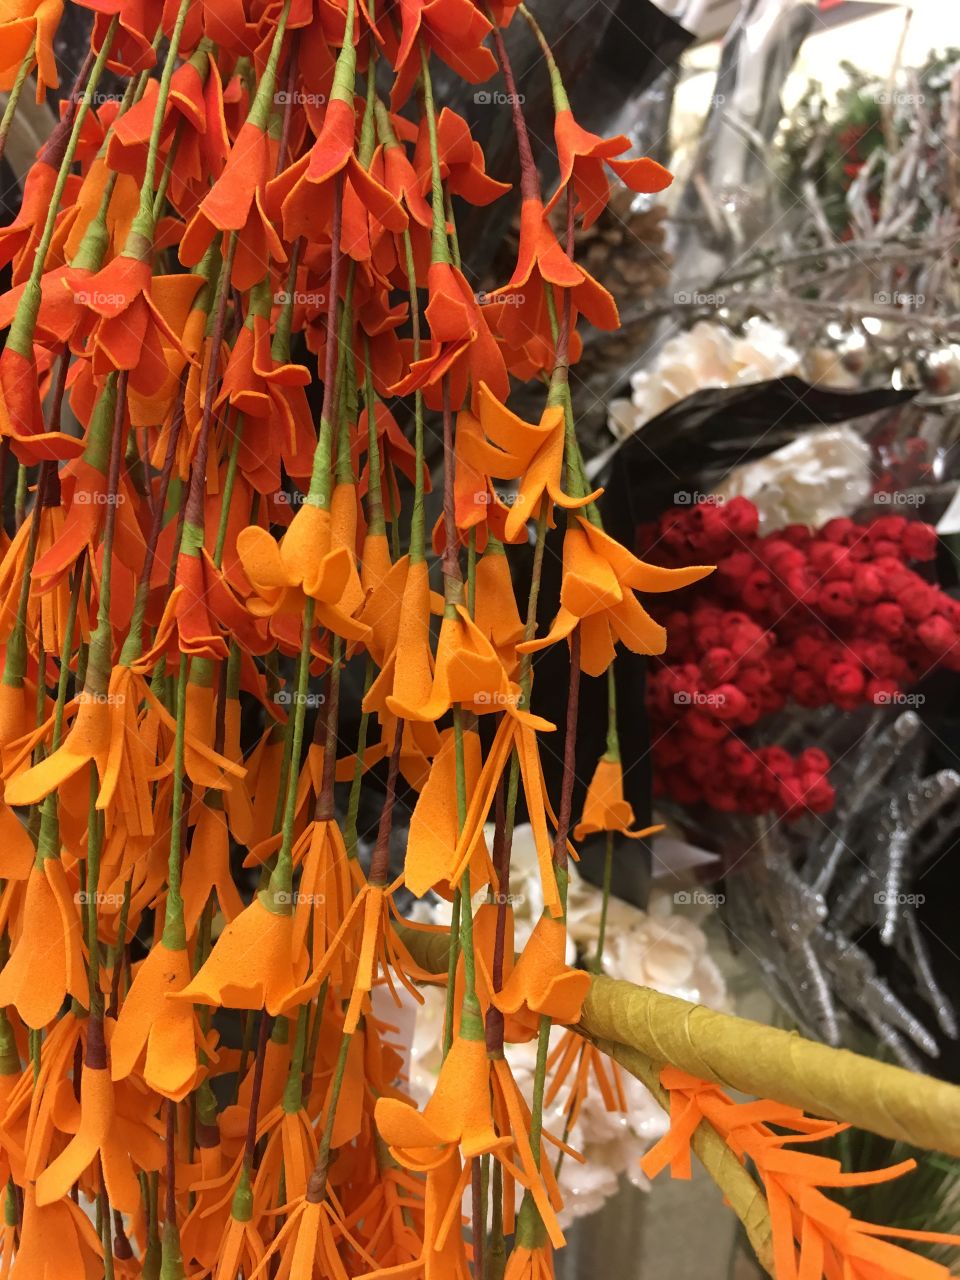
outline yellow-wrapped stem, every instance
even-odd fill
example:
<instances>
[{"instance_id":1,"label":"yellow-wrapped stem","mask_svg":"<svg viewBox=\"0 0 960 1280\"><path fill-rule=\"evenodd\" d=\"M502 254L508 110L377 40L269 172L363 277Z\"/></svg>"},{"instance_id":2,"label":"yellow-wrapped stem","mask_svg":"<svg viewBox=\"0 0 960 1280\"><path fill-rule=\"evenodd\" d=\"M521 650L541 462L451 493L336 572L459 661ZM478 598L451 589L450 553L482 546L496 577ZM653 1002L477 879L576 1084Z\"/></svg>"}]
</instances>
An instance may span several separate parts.
<instances>
[{"instance_id":1,"label":"yellow-wrapped stem","mask_svg":"<svg viewBox=\"0 0 960 1280\"><path fill-rule=\"evenodd\" d=\"M722 1013L619 980L599 976L593 981L583 1008L582 1027L593 1036L633 1047L654 1061L666 1063L698 1077L756 1097L766 1097L794 1106L816 1116L846 1122L881 1135L955 1156L960 1155L960 1087L840 1049L830 1048L792 1033Z\"/></svg>"},{"instance_id":2,"label":"yellow-wrapped stem","mask_svg":"<svg viewBox=\"0 0 960 1280\"><path fill-rule=\"evenodd\" d=\"M722 1013L624 981L594 976L584 1006L579 1029L591 1038L633 1048L653 1062L666 1063L698 1077L754 1097L768 1098L800 1108L813 1116L842 1121L889 1138L960 1157L960 1087L843 1050L808 1041L799 1035ZM429 972L445 971L449 941L448 933L422 934L409 928L401 928L403 940L418 963Z\"/></svg>"}]
</instances>

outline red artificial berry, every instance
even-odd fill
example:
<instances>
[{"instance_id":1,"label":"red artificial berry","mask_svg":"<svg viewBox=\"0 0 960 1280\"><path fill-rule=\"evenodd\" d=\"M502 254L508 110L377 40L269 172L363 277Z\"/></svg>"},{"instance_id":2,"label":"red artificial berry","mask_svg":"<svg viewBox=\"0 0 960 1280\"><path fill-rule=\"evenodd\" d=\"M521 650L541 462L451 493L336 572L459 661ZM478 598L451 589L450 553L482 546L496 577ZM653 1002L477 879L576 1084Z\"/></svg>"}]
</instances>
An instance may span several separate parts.
<instances>
[{"instance_id":1,"label":"red artificial berry","mask_svg":"<svg viewBox=\"0 0 960 1280\"><path fill-rule=\"evenodd\" d=\"M703 656L700 664L705 680L711 684L718 684L730 679L736 668L737 662L731 650L722 646L718 646L707 651Z\"/></svg>"},{"instance_id":2,"label":"red artificial berry","mask_svg":"<svg viewBox=\"0 0 960 1280\"><path fill-rule=\"evenodd\" d=\"M812 536L811 531L808 526L800 524L791 524L782 528L780 532L780 536L793 545L800 547L805 547L810 543Z\"/></svg>"},{"instance_id":3,"label":"red artificial berry","mask_svg":"<svg viewBox=\"0 0 960 1280\"><path fill-rule=\"evenodd\" d=\"M740 739L732 738L723 744L723 754L727 769L735 777L744 778L752 775L756 768L756 761L753 753Z\"/></svg>"},{"instance_id":4,"label":"red artificial berry","mask_svg":"<svg viewBox=\"0 0 960 1280\"><path fill-rule=\"evenodd\" d=\"M744 581L741 588L741 595L744 602L752 611L760 613L769 605L774 587L773 580L769 573L761 569L756 569Z\"/></svg>"},{"instance_id":5,"label":"red artificial berry","mask_svg":"<svg viewBox=\"0 0 960 1280\"><path fill-rule=\"evenodd\" d=\"M710 714L706 714L702 709L694 709L685 716L685 725L697 740L717 742L726 736L729 731L726 726Z\"/></svg>"},{"instance_id":6,"label":"red artificial berry","mask_svg":"<svg viewBox=\"0 0 960 1280\"><path fill-rule=\"evenodd\" d=\"M937 605L937 592L927 584L917 579L911 587L899 594L898 601L908 619L917 622L929 617L934 613Z\"/></svg>"},{"instance_id":7,"label":"red artificial berry","mask_svg":"<svg viewBox=\"0 0 960 1280\"><path fill-rule=\"evenodd\" d=\"M720 720L726 722L737 721L748 708L748 698L740 689L732 684L727 683L717 686L708 696L713 714Z\"/></svg>"},{"instance_id":8,"label":"red artificial berry","mask_svg":"<svg viewBox=\"0 0 960 1280\"><path fill-rule=\"evenodd\" d=\"M851 709L851 704L855 705L862 696L865 683L862 669L851 662L838 662L831 665L826 675L827 688L834 700L845 709Z\"/></svg>"},{"instance_id":9,"label":"red artificial berry","mask_svg":"<svg viewBox=\"0 0 960 1280\"><path fill-rule=\"evenodd\" d=\"M854 571L852 582L854 596L861 603L873 603L881 598L884 592L884 581L874 566L867 564L858 564Z\"/></svg>"},{"instance_id":10,"label":"red artificial berry","mask_svg":"<svg viewBox=\"0 0 960 1280\"><path fill-rule=\"evenodd\" d=\"M825 574L844 556L844 549L830 542L823 540L816 540L810 545L808 558L815 572L821 575Z\"/></svg>"},{"instance_id":11,"label":"red artificial berry","mask_svg":"<svg viewBox=\"0 0 960 1280\"><path fill-rule=\"evenodd\" d=\"M945 654L957 643L957 631L942 614L934 614L920 623L917 629L917 635L921 642L931 653Z\"/></svg>"},{"instance_id":12,"label":"red artificial berry","mask_svg":"<svg viewBox=\"0 0 960 1280\"><path fill-rule=\"evenodd\" d=\"M882 517L870 523L866 529L866 536L873 547L879 542L891 542L898 545L907 525L906 517L890 515Z\"/></svg>"},{"instance_id":13,"label":"red artificial berry","mask_svg":"<svg viewBox=\"0 0 960 1280\"><path fill-rule=\"evenodd\" d=\"M738 672L737 679L737 687L747 694L758 694L771 683L772 677L769 665L765 660L756 663L752 663Z\"/></svg>"},{"instance_id":14,"label":"red artificial berry","mask_svg":"<svg viewBox=\"0 0 960 1280\"><path fill-rule=\"evenodd\" d=\"M810 810L816 813L824 813L832 809L835 801L835 790L826 777L818 772L800 774L800 786L803 802Z\"/></svg>"},{"instance_id":15,"label":"red artificial berry","mask_svg":"<svg viewBox=\"0 0 960 1280\"><path fill-rule=\"evenodd\" d=\"M738 587L756 567L756 557L749 552L742 550L738 550L720 559L717 565L716 576L725 586Z\"/></svg>"},{"instance_id":16,"label":"red artificial berry","mask_svg":"<svg viewBox=\"0 0 960 1280\"><path fill-rule=\"evenodd\" d=\"M759 514L756 506L745 497L735 497L724 503L721 509L722 518L724 523L731 533L742 539L755 535L759 524Z\"/></svg>"},{"instance_id":17,"label":"red artificial berry","mask_svg":"<svg viewBox=\"0 0 960 1280\"><path fill-rule=\"evenodd\" d=\"M827 616L833 618L848 618L854 615L858 606L851 583L843 581L824 582L819 589L817 604L820 610Z\"/></svg>"},{"instance_id":18,"label":"red artificial berry","mask_svg":"<svg viewBox=\"0 0 960 1280\"><path fill-rule=\"evenodd\" d=\"M728 633L728 646L737 658L742 658L748 655L758 658L762 656L766 648L763 631L755 623L749 622L733 627Z\"/></svg>"},{"instance_id":19,"label":"red artificial berry","mask_svg":"<svg viewBox=\"0 0 960 1280\"><path fill-rule=\"evenodd\" d=\"M797 762L801 772L808 773L812 772L824 774L830 769L830 759L822 749L814 747L808 747L801 752Z\"/></svg>"},{"instance_id":20,"label":"red artificial berry","mask_svg":"<svg viewBox=\"0 0 960 1280\"><path fill-rule=\"evenodd\" d=\"M785 586L797 601L811 603L815 597L817 588L806 569L793 570L784 575Z\"/></svg>"},{"instance_id":21,"label":"red artificial berry","mask_svg":"<svg viewBox=\"0 0 960 1280\"><path fill-rule=\"evenodd\" d=\"M906 558L913 561L924 562L933 559L936 553L937 535L935 528L928 524L918 521L908 523L902 538L902 551Z\"/></svg>"},{"instance_id":22,"label":"red artificial berry","mask_svg":"<svg viewBox=\"0 0 960 1280\"><path fill-rule=\"evenodd\" d=\"M802 667L811 667L815 665L822 651L822 644L821 639L807 632L802 632L794 639L792 647L793 656L797 664Z\"/></svg>"},{"instance_id":23,"label":"red artificial berry","mask_svg":"<svg viewBox=\"0 0 960 1280\"><path fill-rule=\"evenodd\" d=\"M900 691L899 683L895 680L890 678L874 678L867 681L865 692L867 701L879 706L891 705Z\"/></svg>"},{"instance_id":24,"label":"red artificial berry","mask_svg":"<svg viewBox=\"0 0 960 1280\"><path fill-rule=\"evenodd\" d=\"M793 759L787 750L775 745L761 749L759 754L770 774L779 779L790 775L794 772L795 766Z\"/></svg>"},{"instance_id":25,"label":"red artificial berry","mask_svg":"<svg viewBox=\"0 0 960 1280\"><path fill-rule=\"evenodd\" d=\"M820 536L831 542L840 543L845 543L852 539L857 533L857 527L853 521L846 517L836 517L827 522L819 531Z\"/></svg>"},{"instance_id":26,"label":"red artificial berry","mask_svg":"<svg viewBox=\"0 0 960 1280\"><path fill-rule=\"evenodd\" d=\"M892 602L883 602L873 606L871 616L874 624L883 634L893 637L900 635L905 627L905 618L901 608Z\"/></svg>"},{"instance_id":27,"label":"red artificial berry","mask_svg":"<svg viewBox=\"0 0 960 1280\"><path fill-rule=\"evenodd\" d=\"M745 704L740 714L740 723L744 726L748 727L756 723L759 719L763 712L763 705L760 697L755 694L750 694L745 696Z\"/></svg>"},{"instance_id":28,"label":"red artificial berry","mask_svg":"<svg viewBox=\"0 0 960 1280\"><path fill-rule=\"evenodd\" d=\"M792 570L804 567L806 560L804 552L783 539L775 538L766 543L762 549L762 558L781 578Z\"/></svg>"}]
</instances>

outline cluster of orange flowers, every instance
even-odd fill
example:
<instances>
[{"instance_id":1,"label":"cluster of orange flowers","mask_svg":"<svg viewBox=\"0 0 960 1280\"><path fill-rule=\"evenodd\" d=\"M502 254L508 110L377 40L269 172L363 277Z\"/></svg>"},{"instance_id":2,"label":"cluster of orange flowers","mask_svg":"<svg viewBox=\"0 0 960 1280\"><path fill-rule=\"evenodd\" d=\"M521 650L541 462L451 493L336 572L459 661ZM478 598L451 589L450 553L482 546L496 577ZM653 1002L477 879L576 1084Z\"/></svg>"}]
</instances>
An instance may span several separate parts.
<instances>
[{"instance_id":1,"label":"cluster of orange flowers","mask_svg":"<svg viewBox=\"0 0 960 1280\"><path fill-rule=\"evenodd\" d=\"M464 0L254 0L93 0L92 47L52 134L26 176L20 213L0 234L13 285L0 299L0 460L17 473L16 526L0 563L0 879L0 1270L18 1280L112 1277L455 1277L551 1275L560 1200L542 1121L543 1094L572 1078L571 1118L593 1073L612 1109L624 1105L615 1072L570 1038L546 1064L550 1023L576 1024L591 977L564 964L564 913L579 675L609 673L618 642L639 653L662 652L666 639L635 594L683 587L709 571L648 566L604 533L575 437L567 370L578 354L577 316L605 329L618 323L613 299L572 257L574 223L595 220L609 194L605 165L635 191L660 190L670 178L659 166L577 126L545 44L555 103L559 186L546 205L501 34L522 4ZM435 102L430 69L438 61L473 84L503 70L522 164L520 260L503 288L478 300L461 267L454 199L482 206L505 195L463 118ZM436 980L415 958L436 932L401 920L394 897L400 884L452 898L445 1057L433 1098L420 1114L398 1087L403 1064L370 994ZM61 17L60 0L3 0L0 87L10 91L0 139L34 70L38 96L58 81L51 43ZM555 813L542 782L540 742L555 727L528 710L534 651L567 640L571 654L563 790ZM516 958L507 889L513 814L522 792L539 851L546 912ZM576 834L632 830L613 726ZM442 594L429 585L424 434L428 410L443 433L443 507L431 540L442 571ZM562 591L549 634L535 636L539 566L558 507L564 512ZM388 850L399 774L418 792L401 879L391 879ZM369 866L358 859L357 802L376 766L387 790ZM502 1045L539 1036L542 1050L533 1104L517 1090ZM341 675L350 661L365 671L359 742L341 743ZM533 522L535 583L523 618L514 595L505 547L527 540ZM526 423L506 406L511 378L545 380L541 420ZM246 903L230 861L259 883ZM336 782L351 784L346 818L333 805ZM460 1201L472 1187L473 1229L463 1230ZM492 850L483 827L497 814ZM220 1040L239 1023L240 1045Z\"/></svg>"}]
</instances>

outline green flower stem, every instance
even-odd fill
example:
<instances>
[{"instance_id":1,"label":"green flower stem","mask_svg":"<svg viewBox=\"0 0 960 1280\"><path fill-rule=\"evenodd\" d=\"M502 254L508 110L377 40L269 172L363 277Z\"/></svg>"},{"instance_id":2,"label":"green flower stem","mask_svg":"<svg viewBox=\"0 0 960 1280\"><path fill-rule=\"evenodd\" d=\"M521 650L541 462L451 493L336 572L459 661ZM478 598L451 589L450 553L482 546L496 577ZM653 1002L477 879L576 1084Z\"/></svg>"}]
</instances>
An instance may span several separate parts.
<instances>
[{"instance_id":1,"label":"green flower stem","mask_svg":"<svg viewBox=\"0 0 960 1280\"><path fill-rule=\"evenodd\" d=\"M331 1086L329 1107L319 1148L317 1160L308 1180L306 1199L309 1203L321 1203L325 1197L334 1123L345 1071L352 1034L344 1034L342 1038L340 1048Z\"/></svg>"},{"instance_id":2,"label":"green flower stem","mask_svg":"<svg viewBox=\"0 0 960 1280\"><path fill-rule=\"evenodd\" d=\"M170 950L183 950L186 946L186 937L181 890L182 851L181 846L183 827L185 729L187 677L189 664L187 655L182 653L178 673L176 699L176 721L170 843L167 878L168 886L162 943Z\"/></svg>"},{"instance_id":3,"label":"green flower stem","mask_svg":"<svg viewBox=\"0 0 960 1280\"><path fill-rule=\"evenodd\" d=\"M170 39L160 79L148 147L138 212L132 223L125 250L131 249L131 256L145 257L152 251L155 222L154 192L160 142L174 69L179 53L180 44L191 0L181 0Z\"/></svg>"},{"instance_id":4,"label":"green flower stem","mask_svg":"<svg viewBox=\"0 0 960 1280\"><path fill-rule=\"evenodd\" d=\"M292 856L299 764L302 748L309 674L310 653L314 611L314 600L306 596L302 629L302 640L298 668L291 740L291 753L287 779L281 833L281 844L276 863L267 888L260 896L264 906L278 914L290 914L292 910L292 881L293 871Z\"/></svg>"},{"instance_id":5,"label":"green flower stem","mask_svg":"<svg viewBox=\"0 0 960 1280\"><path fill-rule=\"evenodd\" d=\"M344 829L344 840L348 857L355 859L357 855L359 802L361 793L370 716L369 712L362 711L360 721L356 754L356 761L350 790ZM366 658L362 699L365 699L374 679L375 665L369 653Z\"/></svg>"},{"instance_id":6,"label":"green flower stem","mask_svg":"<svg viewBox=\"0 0 960 1280\"><path fill-rule=\"evenodd\" d=\"M450 248L446 230L445 205L440 165L435 106L432 83L429 67L429 57L422 39L419 44L424 102L424 110L427 122L431 162L431 182L432 196L431 201L433 218L431 252L432 263L451 264Z\"/></svg>"},{"instance_id":7,"label":"green flower stem","mask_svg":"<svg viewBox=\"0 0 960 1280\"><path fill-rule=\"evenodd\" d=\"M113 15L82 96L54 185L44 226L18 310L8 333L7 345L27 360L32 358L34 333L41 300L40 284L68 177L72 170L83 125L91 105L109 56L120 19Z\"/></svg>"},{"instance_id":8,"label":"green flower stem","mask_svg":"<svg viewBox=\"0 0 960 1280\"><path fill-rule=\"evenodd\" d=\"M13 121L25 82L35 63L36 37L31 42L22 62L8 96L0 123L0 158L2 158Z\"/></svg>"},{"instance_id":9,"label":"green flower stem","mask_svg":"<svg viewBox=\"0 0 960 1280\"><path fill-rule=\"evenodd\" d=\"M337 362L337 314L342 257L341 241L344 179L342 172L334 177L335 191L331 231L331 266L328 284L329 294L327 316L324 385L320 425L307 501L325 510L330 508L334 427L337 421L335 390ZM356 0L347 0L343 45L338 55L330 97L346 102L353 108L356 73L356 52L352 41Z\"/></svg>"}]
</instances>

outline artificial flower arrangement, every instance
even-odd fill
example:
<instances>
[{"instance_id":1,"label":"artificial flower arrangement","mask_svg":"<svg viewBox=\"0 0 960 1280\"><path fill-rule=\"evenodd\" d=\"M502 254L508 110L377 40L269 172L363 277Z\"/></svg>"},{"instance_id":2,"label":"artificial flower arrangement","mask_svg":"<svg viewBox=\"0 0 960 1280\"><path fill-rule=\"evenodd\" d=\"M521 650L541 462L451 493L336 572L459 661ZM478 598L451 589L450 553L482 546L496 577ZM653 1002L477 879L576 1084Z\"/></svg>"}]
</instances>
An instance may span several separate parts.
<instances>
[{"instance_id":1,"label":"artificial flower arrangement","mask_svg":"<svg viewBox=\"0 0 960 1280\"><path fill-rule=\"evenodd\" d=\"M656 546L664 562L684 563L691 554L708 556L717 571L687 595L687 609L658 610L671 636L670 652L658 661L647 686L658 791L683 804L705 803L723 812L777 813L790 818L829 811L834 801L828 754L812 744L794 756L780 745L747 746L743 736L792 703L808 709L834 705L839 711L910 704L905 692L938 669L960 670L960 603L923 576L920 568L934 560L938 539L932 525L890 514L859 523L845 517L832 518L818 529L795 523L760 535L757 507L744 496L673 510L637 532L640 546Z\"/></svg>"},{"instance_id":2,"label":"artificial flower arrangement","mask_svg":"<svg viewBox=\"0 0 960 1280\"><path fill-rule=\"evenodd\" d=\"M782 1280L945 1276L947 1271L855 1218L822 1190L896 1176L909 1166L851 1175L807 1147L850 1122L960 1155L960 1090L566 964L568 861L582 835L643 836L624 797L615 715L575 830L572 799L580 674L610 679L617 646L660 654L667 640L636 594L688 586L710 569L648 565L607 535L577 447L569 371L579 352L578 316L606 330L618 323L614 301L573 258L574 230L604 209L610 168L633 191L661 190L670 175L577 125L547 43L524 5L456 0L96 1L89 54L25 183L20 213L0 238L12 285L1 298L0 429L3 468L16 468L16 498L0 571L2 842L0 849L0 1160L4 1189L2 1272L19 1280L142 1276L304 1280L320 1277L548 1277L563 1239L555 1160L579 1155L543 1124L545 1098L564 1093L572 1118L589 1087L620 1107L613 1060L648 1086L671 1120L642 1167L686 1177L696 1150L742 1219L765 1269ZM462 118L434 98L436 63L474 84L502 71L521 164L519 263L504 287L478 300L463 271L454 199L483 205L505 194ZM371 992L444 988L443 1063L422 1111L405 1094L390 1025L373 1010ZM57 81L58 0L11 0L0 9L4 137L31 75L40 96ZM516 19L531 25L553 87L560 183L545 203L503 32ZM562 791L553 807L539 765L555 726L529 710L534 652L559 643L570 649ZM535 843L544 911L517 956L508 898L512 832L521 792ZM443 591L429 584L424 439L428 412L438 415L443 449L442 516L432 534ZM563 578L554 624L538 637L536 608L547 528L562 523ZM360 861L356 805L374 767L387 782L371 858ZM400 881L417 896L431 890L451 900L453 928L417 925L398 910ZM417 791L402 876L390 878L390 839L399 776ZM365 671L359 740L341 741L343 672L354 661ZM510 583L509 547L534 538L533 588L522 612ZM508 408L511 378L544 380L541 420L524 422ZM530 1103L511 1075L504 1044L537 1043ZM239 1047L222 1042L220 1011L233 1011L244 1029ZM237 858L254 870L256 893L242 894ZM547 1055L552 1024L566 1028L560 1055ZM345 816L333 804L337 780L351 786ZM100 94L108 69L122 92Z\"/></svg>"}]
</instances>

